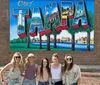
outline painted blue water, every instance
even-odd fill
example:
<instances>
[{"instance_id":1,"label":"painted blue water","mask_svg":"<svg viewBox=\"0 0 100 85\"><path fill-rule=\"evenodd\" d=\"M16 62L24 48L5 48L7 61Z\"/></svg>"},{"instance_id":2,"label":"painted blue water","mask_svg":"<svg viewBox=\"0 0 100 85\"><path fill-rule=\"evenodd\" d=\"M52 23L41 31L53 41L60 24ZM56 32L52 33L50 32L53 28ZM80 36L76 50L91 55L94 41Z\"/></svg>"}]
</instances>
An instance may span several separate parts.
<instances>
[{"instance_id":1,"label":"painted blue water","mask_svg":"<svg viewBox=\"0 0 100 85\"><path fill-rule=\"evenodd\" d=\"M62 48L71 49L72 45L71 43L55 43L57 44L57 48ZM87 44L75 44L75 49L78 50L86 51L87 49ZM93 51L94 49L94 44L90 44L90 50ZM38 45L38 47L40 43L38 42L33 42L32 44L34 45ZM45 46L48 44L46 42L42 42L42 45ZM54 43L52 42L51 41L50 46L54 46Z\"/></svg>"}]
</instances>

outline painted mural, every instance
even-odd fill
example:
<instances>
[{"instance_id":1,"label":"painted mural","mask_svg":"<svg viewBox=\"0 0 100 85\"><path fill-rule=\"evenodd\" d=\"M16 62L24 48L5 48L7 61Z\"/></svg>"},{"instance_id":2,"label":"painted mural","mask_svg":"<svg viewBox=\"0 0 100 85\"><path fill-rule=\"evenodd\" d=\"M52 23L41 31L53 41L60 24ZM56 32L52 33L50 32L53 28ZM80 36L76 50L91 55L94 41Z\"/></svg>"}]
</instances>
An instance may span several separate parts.
<instances>
[{"instance_id":1,"label":"painted mural","mask_svg":"<svg viewBox=\"0 0 100 85\"><path fill-rule=\"evenodd\" d=\"M22 51L26 50L27 51L32 50L41 51L39 50L52 51L57 51L55 50L64 51L93 51L94 49L94 0L52 0L10 0L10 49L13 51Z\"/></svg>"}]
</instances>

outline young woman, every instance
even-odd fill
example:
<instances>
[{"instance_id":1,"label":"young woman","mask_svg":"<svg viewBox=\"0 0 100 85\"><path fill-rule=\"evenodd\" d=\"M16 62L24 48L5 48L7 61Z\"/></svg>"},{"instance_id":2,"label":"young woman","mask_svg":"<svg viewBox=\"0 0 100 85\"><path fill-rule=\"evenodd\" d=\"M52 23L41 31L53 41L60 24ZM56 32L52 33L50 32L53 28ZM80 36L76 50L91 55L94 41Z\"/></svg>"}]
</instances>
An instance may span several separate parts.
<instances>
[{"instance_id":1,"label":"young woman","mask_svg":"<svg viewBox=\"0 0 100 85\"><path fill-rule=\"evenodd\" d=\"M49 64L49 60L47 58L43 58L41 64L41 65L38 72L39 72L38 79L39 80L38 85L49 85L49 80L51 76L51 74Z\"/></svg>"},{"instance_id":2,"label":"young woman","mask_svg":"<svg viewBox=\"0 0 100 85\"><path fill-rule=\"evenodd\" d=\"M36 85L36 79L38 68L37 64L35 64L35 57L33 53L29 53L27 57L26 56L25 68L24 75L24 79L22 85Z\"/></svg>"},{"instance_id":3,"label":"young woman","mask_svg":"<svg viewBox=\"0 0 100 85\"><path fill-rule=\"evenodd\" d=\"M21 71L23 63L22 55L18 52L16 52L13 56L11 62L6 65L1 71L1 75L2 83L4 83L5 79L4 81L4 76L3 76L5 71L9 70L8 77L8 81L7 79L8 85L20 85L20 83L19 79L21 75Z\"/></svg>"},{"instance_id":4,"label":"young woman","mask_svg":"<svg viewBox=\"0 0 100 85\"><path fill-rule=\"evenodd\" d=\"M54 53L52 56L52 62L50 66L51 68L52 79L51 82L52 85L62 85L62 66L59 62L59 59L57 53Z\"/></svg>"},{"instance_id":5,"label":"young woman","mask_svg":"<svg viewBox=\"0 0 100 85\"><path fill-rule=\"evenodd\" d=\"M63 67L63 84L68 85L79 85L80 81L79 83L81 75L80 68L79 66L73 63L73 57L71 56L67 56L67 54L65 57L65 61Z\"/></svg>"}]
</instances>

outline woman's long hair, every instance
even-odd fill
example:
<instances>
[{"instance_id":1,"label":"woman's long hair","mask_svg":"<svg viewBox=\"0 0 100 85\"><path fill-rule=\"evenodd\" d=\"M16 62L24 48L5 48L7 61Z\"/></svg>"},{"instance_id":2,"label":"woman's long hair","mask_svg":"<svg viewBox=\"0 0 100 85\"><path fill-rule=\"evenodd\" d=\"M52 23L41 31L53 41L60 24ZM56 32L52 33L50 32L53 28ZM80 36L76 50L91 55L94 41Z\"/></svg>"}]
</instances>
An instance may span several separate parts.
<instances>
[{"instance_id":1,"label":"woman's long hair","mask_svg":"<svg viewBox=\"0 0 100 85\"><path fill-rule=\"evenodd\" d=\"M72 57L72 61L68 67L68 65L67 61L64 59L63 72L64 74L66 70L68 71L72 69L73 65L73 57L71 56ZM68 55L66 55L65 57L66 59Z\"/></svg>"},{"instance_id":2,"label":"woman's long hair","mask_svg":"<svg viewBox=\"0 0 100 85\"><path fill-rule=\"evenodd\" d=\"M33 53L30 53L29 53L27 57L25 59L24 69L28 68L30 64L29 59L30 55L29 57L30 54L33 56L30 57L34 57L35 60L35 57Z\"/></svg>"},{"instance_id":3,"label":"woman's long hair","mask_svg":"<svg viewBox=\"0 0 100 85\"><path fill-rule=\"evenodd\" d=\"M25 60L24 69L28 68L30 63L29 62L29 57L26 57Z\"/></svg>"},{"instance_id":4,"label":"woman's long hair","mask_svg":"<svg viewBox=\"0 0 100 85\"><path fill-rule=\"evenodd\" d=\"M16 62L15 58L16 60L16 56L19 56L20 57L20 61L19 61L18 65L20 69L21 70L23 66L23 59L22 55L18 52L15 52L12 58L10 63L13 65L12 69L11 69L13 73L15 68Z\"/></svg>"},{"instance_id":5,"label":"woman's long hair","mask_svg":"<svg viewBox=\"0 0 100 85\"><path fill-rule=\"evenodd\" d=\"M41 62L40 71L40 75L43 79L43 60L45 59L47 62L46 70L47 70L49 76L51 76L50 67L49 66L49 62L48 58L43 58Z\"/></svg>"}]
</instances>

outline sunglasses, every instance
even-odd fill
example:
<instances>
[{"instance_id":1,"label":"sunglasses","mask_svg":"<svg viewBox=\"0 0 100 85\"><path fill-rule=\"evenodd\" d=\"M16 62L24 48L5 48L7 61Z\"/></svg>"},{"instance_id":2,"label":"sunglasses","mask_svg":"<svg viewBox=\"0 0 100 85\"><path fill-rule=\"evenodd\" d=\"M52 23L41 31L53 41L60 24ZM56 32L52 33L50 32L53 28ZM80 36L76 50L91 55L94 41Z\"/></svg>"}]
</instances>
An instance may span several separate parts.
<instances>
[{"instance_id":1,"label":"sunglasses","mask_svg":"<svg viewBox=\"0 0 100 85\"><path fill-rule=\"evenodd\" d=\"M71 62L72 58L68 58L65 60L70 60Z\"/></svg>"},{"instance_id":2,"label":"sunglasses","mask_svg":"<svg viewBox=\"0 0 100 85\"><path fill-rule=\"evenodd\" d=\"M17 59L18 58L22 58L19 56L14 57Z\"/></svg>"}]
</instances>

